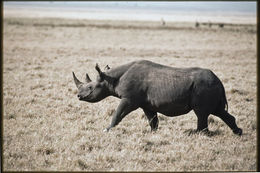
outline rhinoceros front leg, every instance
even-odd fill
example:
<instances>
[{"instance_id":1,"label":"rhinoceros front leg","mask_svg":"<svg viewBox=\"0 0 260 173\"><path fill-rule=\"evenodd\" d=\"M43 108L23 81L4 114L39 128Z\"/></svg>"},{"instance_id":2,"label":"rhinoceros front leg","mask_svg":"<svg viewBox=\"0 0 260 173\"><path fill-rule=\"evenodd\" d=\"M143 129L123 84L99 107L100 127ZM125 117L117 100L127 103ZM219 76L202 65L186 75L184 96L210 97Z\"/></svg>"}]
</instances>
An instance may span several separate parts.
<instances>
[{"instance_id":1,"label":"rhinoceros front leg","mask_svg":"<svg viewBox=\"0 0 260 173\"><path fill-rule=\"evenodd\" d=\"M117 110L113 113L113 116L112 121L109 127L104 130L104 131L108 131L112 128L116 126L127 114L134 110L138 108L139 107L132 103L131 102L131 101L127 99L122 99L118 107L117 106Z\"/></svg>"}]
</instances>

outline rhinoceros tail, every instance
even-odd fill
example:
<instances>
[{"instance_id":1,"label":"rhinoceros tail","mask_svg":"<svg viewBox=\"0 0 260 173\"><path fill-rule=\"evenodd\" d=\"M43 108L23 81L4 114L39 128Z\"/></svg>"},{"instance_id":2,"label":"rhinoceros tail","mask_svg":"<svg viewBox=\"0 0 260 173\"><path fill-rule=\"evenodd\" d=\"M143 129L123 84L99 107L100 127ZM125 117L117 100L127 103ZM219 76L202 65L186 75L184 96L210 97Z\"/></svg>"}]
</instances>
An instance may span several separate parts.
<instances>
[{"instance_id":1,"label":"rhinoceros tail","mask_svg":"<svg viewBox=\"0 0 260 173\"><path fill-rule=\"evenodd\" d=\"M226 96L225 91L223 84L222 83L223 96L223 101L225 105L225 109L228 113L228 105Z\"/></svg>"}]
</instances>

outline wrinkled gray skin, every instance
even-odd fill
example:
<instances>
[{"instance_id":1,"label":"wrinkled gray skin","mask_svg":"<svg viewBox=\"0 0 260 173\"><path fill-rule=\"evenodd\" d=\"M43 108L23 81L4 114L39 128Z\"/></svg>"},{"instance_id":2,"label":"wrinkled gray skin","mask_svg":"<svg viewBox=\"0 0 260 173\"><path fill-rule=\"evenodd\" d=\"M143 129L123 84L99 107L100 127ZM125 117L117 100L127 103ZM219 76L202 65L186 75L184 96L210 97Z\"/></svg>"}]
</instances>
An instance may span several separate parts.
<instances>
[{"instance_id":1,"label":"wrinkled gray skin","mask_svg":"<svg viewBox=\"0 0 260 173\"><path fill-rule=\"evenodd\" d=\"M78 98L82 101L93 102L91 103L97 102L109 96L114 96L120 98L121 102L113 115L112 121L109 127L105 129L107 131L115 126L128 114L138 108L142 108L149 121L152 130L156 130L158 127L158 121L157 112L171 117L186 114L193 109L198 119L197 127L197 131L208 131L208 116L212 114L222 119L233 131L236 135L242 135L242 129L238 128L235 121L235 118L226 111L227 102L223 85L216 75L211 71L207 69L197 68L174 68L158 64L148 61L143 60L130 63L111 69L107 65L105 72L101 71L98 65L96 65L96 69L98 72L97 80L92 82L87 73L85 83L83 83L78 80L73 72L74 81L78 89Z\"/></svg>"}]
</instances>

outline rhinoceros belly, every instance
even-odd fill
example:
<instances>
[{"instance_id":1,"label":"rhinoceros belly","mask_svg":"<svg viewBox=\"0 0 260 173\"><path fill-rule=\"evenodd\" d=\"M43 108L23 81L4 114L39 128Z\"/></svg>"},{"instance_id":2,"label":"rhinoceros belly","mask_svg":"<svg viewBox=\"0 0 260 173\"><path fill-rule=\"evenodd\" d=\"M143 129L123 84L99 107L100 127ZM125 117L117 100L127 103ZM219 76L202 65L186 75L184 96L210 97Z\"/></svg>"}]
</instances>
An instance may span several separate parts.
<instances>
[{"instance_id":1,"label":"rhinoceros belly","mask_svg":"<svg viewBox=\"0 0 260 173\"><path fill-rule=\"evenodd\" d=\"M145 108L152 111L157 112L158 112L167 116L177 116L182 115L188 113L191 109L190 102L188 98L179 98L181 99L176 99L169 101L165 101L167 102L160 100L160 99L148 102L144 105L144 109Z\"/></svg>"},{"instance_id":2,"label":"rhinoceros belly","mask_svg":"<svg viewBox=\"0 0 260 173\"><path fill-rule=\"evenodd\" d=\"M170 105L165 105L161 106L155 110L158 110L156 111L163 114L167 116L177 116L182 115L187 113L192 109L187 105L176 105L168 104Z\"/></svg>"}]
</instances>

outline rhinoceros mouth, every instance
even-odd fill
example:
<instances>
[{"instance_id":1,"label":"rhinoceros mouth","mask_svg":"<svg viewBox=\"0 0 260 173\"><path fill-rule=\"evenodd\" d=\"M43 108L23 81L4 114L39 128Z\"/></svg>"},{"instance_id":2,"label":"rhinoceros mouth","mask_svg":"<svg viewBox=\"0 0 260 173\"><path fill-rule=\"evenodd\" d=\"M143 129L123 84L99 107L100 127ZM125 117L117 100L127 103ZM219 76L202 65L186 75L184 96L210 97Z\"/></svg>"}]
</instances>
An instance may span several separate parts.
<instances>
[{"instance_id":1,"label":"rhinoceros mouth","mask_svg":"<svg viewBox=\"0 0 260 173\"><path fill-rule=\"evenodd\" d=\"M88 101L88 98L89 100L92 93L95 89L93 89L88 95L84 96L80 96L78 97L80 101Z\"/></svg>"},{"instance_id":2,"label":"rhinoceros mouth","mask_svg":"<svg viewBox=\"0 0 260 173\"><path fill-rule=\"evenodd\" d=\"M84 100L84 97L78 97L80 101Z\"/></svg>"}]
</instances>

